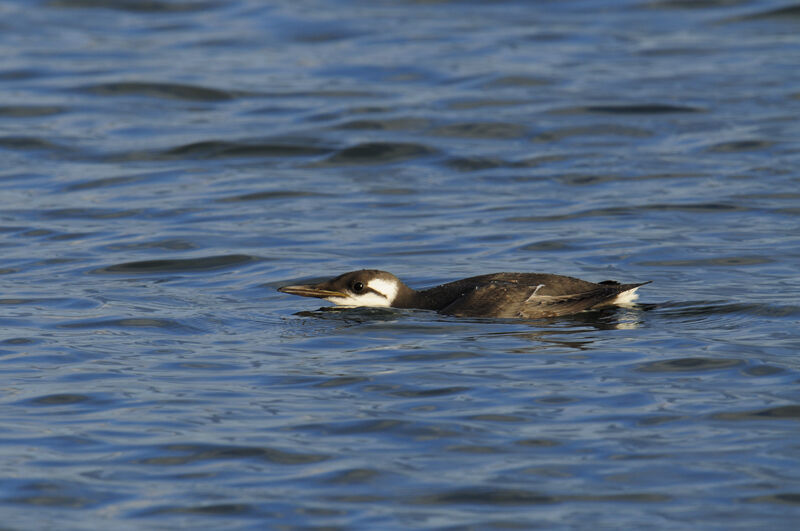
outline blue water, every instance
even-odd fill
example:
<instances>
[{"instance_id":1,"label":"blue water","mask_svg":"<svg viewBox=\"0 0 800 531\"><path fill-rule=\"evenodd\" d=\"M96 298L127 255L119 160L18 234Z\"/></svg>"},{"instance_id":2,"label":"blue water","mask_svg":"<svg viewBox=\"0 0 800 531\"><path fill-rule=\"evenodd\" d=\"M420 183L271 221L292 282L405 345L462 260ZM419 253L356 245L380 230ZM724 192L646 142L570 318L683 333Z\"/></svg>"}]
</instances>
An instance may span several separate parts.
<instances>
[{"instance_id":1,"label":"blue water","mask_svg":"<svg viewBox=\"0 0 800 531\"><path fill-rule=\"evenodd\" d=\"M336 2L20 0L0 3L0 515L3 529L533 529L795 529L800 513L800 8L786 1L662 1ZM422 311L370 309L326 310L321 302L278 293L278 286L366 267L387 269L415 288L494 271L551 272L592 280L647 281L638 306L538 321L459 319Z\"/></svg>"}]
</instances>

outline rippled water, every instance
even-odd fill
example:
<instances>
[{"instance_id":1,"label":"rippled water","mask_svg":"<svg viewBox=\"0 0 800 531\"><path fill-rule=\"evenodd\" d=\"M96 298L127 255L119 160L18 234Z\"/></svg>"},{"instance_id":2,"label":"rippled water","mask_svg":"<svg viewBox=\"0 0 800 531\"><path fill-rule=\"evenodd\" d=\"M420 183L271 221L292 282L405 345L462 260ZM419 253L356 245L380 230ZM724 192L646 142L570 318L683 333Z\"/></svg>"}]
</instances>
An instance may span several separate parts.
<instances>
[{"instance_id":1,"label":"rippled water","mask_svg":"<svg viewBox=\"0 0 800 531\"><path fill-rule=\"evenodd\" d=\"M455 529L464 528L793 528L800 517L800 19L798 6L775 1L339 2L23 0L0 3L0 361L0 478L0 514L7 529L276 528ZM320 302L277 293L274 287L364 267L388 269L416 288L492 271L543 271L594 280L646 281L639 306L529 322L445 317L421 311L319 309Z\"/></svg>"}]
</instances>

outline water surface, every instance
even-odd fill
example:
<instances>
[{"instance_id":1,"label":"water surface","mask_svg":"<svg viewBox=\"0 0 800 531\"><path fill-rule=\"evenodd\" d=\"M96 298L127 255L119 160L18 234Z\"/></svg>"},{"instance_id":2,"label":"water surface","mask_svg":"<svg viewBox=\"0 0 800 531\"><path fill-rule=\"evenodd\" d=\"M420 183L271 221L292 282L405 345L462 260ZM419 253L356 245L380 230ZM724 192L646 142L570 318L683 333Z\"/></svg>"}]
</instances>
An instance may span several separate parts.
<instances>
[{"instance_id":1,"label":"water surface","mask_svg":"<svg viewBox=\"0 0 800 531\"><path fill-rule=\"evenodd\" d=\"M7 1L0 8L0 161L0 401L0 513L8 529L333 528L394 529L580 528L793 529L800 515L800 326L800 37L797 7L776 1L373 2L133 1ZM640 306L539 321L459 319L422 311L320 309L322 303L275 292L277 286L365 267L391 270L415 288L494 271L542 271L600 280L645 281Z\"/></svg>"}]
</instances>

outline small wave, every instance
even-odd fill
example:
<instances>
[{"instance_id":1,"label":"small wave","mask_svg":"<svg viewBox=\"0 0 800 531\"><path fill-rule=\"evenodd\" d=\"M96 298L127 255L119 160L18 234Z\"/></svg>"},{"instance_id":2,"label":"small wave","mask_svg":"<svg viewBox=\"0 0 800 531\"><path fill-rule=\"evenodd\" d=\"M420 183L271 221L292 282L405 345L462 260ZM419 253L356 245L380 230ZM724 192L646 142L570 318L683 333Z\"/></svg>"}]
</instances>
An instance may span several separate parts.
<instances>
[{"instance_id":1,"label":"small wave","mask_svg":"<svg viewBox=\"0 0 800 531\"><path fill-rule=\"evenodd\" d=\"M157 172L106 177L74 183L65 187L64 190L68 192L90 190L102 188L131 185L140 185L149 181L161 181L174 175L174 172L164 171Z\"/></svg>"},{"instance_id":2,"label":"small wave","mask_svg":"<svg viewBox=\"0 0 800 531\"><path fill-rule=\"evenodd\" d=\"M469 122L467 123L456 123L438 127L431 131L431 135L445 137L468 138L493 139L510 139L522 137L526 132L526 128L520 124L483 122L473 123Z\"/></svg>"},{"instance_id":3,"label":"small wave","mask_svg":"<svg viewBox=\"0 0 800 531\"><path fill-rule=\"evenodd\" d=\"M218 8L221 4L217 2L200 1L180 2L170 2L154 0L143 1L139 0L116 0L112 2L105 0L51 0L46 4L50 7L83 9L94 8L106 10L108 9L140 13L172 13L195 12Z\"/></svg>"},{"instance_id":4,"label":"small wave","mask_svg":"<svg viewBox=\"0 0 800 531\"><path fill-rule=\"evenodd\" d=\"M727 369L740 366L744 363L742 360L721 358L685 357L646 363L638 366L637 371L640 372L670 373L677 372L693 372Z\"/></svg>"},{"instance_id":5,"label":"small wave","mask_svg":"<svg viewBox=\"0 0 800 531\"><path fill-rule=\"evenodd\" d=\"M766 257L758 256L729 256L706 259L663 260L647 261L639 262L638 265L653 267L673 267L694 268L717 267L739 267L765 264L774 262L774 260Z\"/></svg>"},{"instance_id":6,"label":"small wave","mask_svg":"<svg viewBox=\"0 0 800 531\"><path fill-rule=\"evenodd\" d=\"M130 318L119 318L83 320L66 322L58 324L57 327L63 329L80 329L103 330L116 329L121 330L130 329L153 328L159 329L174 333L185 334L196 334L203 331L199 329L172 319L132 317Z\"/></svg>"},{"instance_id":7,"label":"small wave","mask_svg":"<svg viewBox=\"0 0 800 531\"><path fill-rule=\"evenodd\" d=\"M39 406L54 406L78 404L93 401L92 397L88 395L67 393L63 394L53 394L36 397L28 400L27 403Z\"/></svg>"},{"instance_id":8,"label":"small wave","mask_svg":"<svg viewBox=\"0 0 800 531\"><path fill-rule=\"evenodd\" d=\"M42 215L55 219L87 219L100 220L115 219L139 216L143 212L139 209L119 210L107 208L81 207L67 208L49 210L43 210Z\"/></svg>"},{"instance_id":9,"label":"small wave","mask_svg":"<svg viewBox=\"0 0 800 531\"><path fill-rule=\"evenodd\" d=\"M465 424L415 421L392 418L375 418L365 420L304 424L300 424L292 427L293 431L306 432L312 432L327 435L359 435L377 433L400 435L415 438L424 438L428 440L447 438L453 438L460 439L476 430Z\"/></svg>"},{"instance_id":10,"label":"small wave","mask_svg":"<svg viewBox=\"0 0 800 531\"><path fill-rule=\"evenodd\" d=\"M791 5L783 7L775 8L736 17L734 17L728 20L730 22L736 22L751 21L767 19L771 19L791 21L795 21L800 20L800 5Z\"/></svg>"},{"instance_id":11,"label":"small wave","mask_svg":"<svg viewBox=\"0 0 800 531\"><path fill-rule=\"evenodd\" d=\"M65 112L67 108L56 106L45 106L27 105L15 106L0 106L0 118L30 118L55 115Z\"/></svg>"},{"instance_id":12,"label":"small wave","mask_svg":"<svg viewBox=\"0 0 800 531\"><path fill-rule=\"evenodd\" d=\"M800 420L800 405L792 404L763 409L747 411L725 412L716 413L711 417L717 420L735 421L746 420Z\"/></svg>"},{"instance_id":13,"label":"small wave","mask_svg":"<svg viewBox=\"0 0 800 531\"><path fill-rule=\"evenodd\" d=\"M252 514L257 514L258 512L256 507L250 504L232 503L226 503L222 504L175 505L152 508L138 513L142 516L174 515L178 514L189 515L193 514L198 515L229 516L234 516Z\"/></svg>"},{"instance_id":14,"label":"small wave","mask_svg":"<svg viewBox=\"0 0 800 531\"><path fill-rule=\"evenodd\" d=\"M370 119L352 120L335 126L334 129L341 130L370 130L393 131L418 131L428 126L428 120L420 118L389 118L385 119Z\"/></svg>"},{"instance_id":15,"label":"small wave","mask_svg":"<svg viewBox=\"0 0 800 531\"><path fill-rule=\"evenodd\" d=\"M20 136L8 136L0 138L0 148L10 149L24 151L63 151L67 149L65 147L41 138Z\"/></svg>"},{"instance_id":16,"label":"small wave","mask_svg":"<svg viewBox=\"0 0 800 531\"><path fill-rule=\"evenodd\" d=\"M444 163L449 167L459 171L463 171L467 172L494 169L498 168L511 167L511 163L502 159L494 157L469 156L467 157L455 157L447 159Z\"/></svg>"},{"instance_id":17,"label":"small wave","mask_svg":"<svg viewBox=\"0 0 800 531\"><path fill-rule=\"evenodd\" d=\"M623 115L630 114L638 115L653 114L694 113L700 113L706 111L698 107L682 106L654 103L652 104L600 105L568 107L550 111L554 114L585 114L589 113L612 114L619 114Z\"/></svg>"},{"instance_id":18,"label":"small wave","mask_svg":"<svg viewBox=\"0 0 800 531\"><path fill-rule=\"evenodd\" d=\"M331 152L331 148L316 146L311 143L304 144L276 141L265 142L255 141L229 141L209 140L182 145L168 149L158 154L153 154L153 158L177 158L181 159L188 158L213 159L240 157L295 157L324 155Z\"/></svg>"},{"instance_id":19,"label":"small wave","mask_svg":"<svg viewBox=\"0 0 800 531\"><path fill-rule=\"evenodd\" d=\"M494 79L483 84L483 88L490 89L517 88L522 88L537 87L554 84L552 80L540 77L535 77L523 75L506 75Z\"/></svg>"},{"instance_id":20,"label":"small wave","mask_svg":"<svg viewBox=\"0 0 800 531\"><path fill-rule=\"evenodd\" d=\"M750 209L742 206L725 203L696 203L674 204L657 203L653 204L618 206L592 209L566 213L535 216L517 216L504 220L511 222L534 222L571 220L595 217L599 218L616 217L633 217L645 212L670 212L675 211L679 212L702 213L733 212L744 212ZM584 184L585 178L572 176L573 184Z\"/></svg>"},{"instance_id":21,"label":"small wave","mask_svg":"<svg viewBox=\"0 0 800 531\"><path fill-rule=\"evenodd\" d=\"M267 191L255 192L219 199L218 202L224 203L231 202L254 201L273 200L312 197L318 197L328 195L323 193L300 190L269 190Z\"/></svg>"},{"instance_id":22,"label":"small wave","mask_svg":"<svg viewBox=\"0 0 800 531\"><path fill-rule=\"evenodd\" d=\"M653 136L653 132L640 128L611 124L598 124L576 127L567 127L550 130L540 133L533 137L533 141L544 142L556 142L574 137L593 136L618 136L636 138L645 138Z\"/></svg>"},{"instance_id":23,"label":"small wave","mask_svg":"<svg viewBox=\"0 0 800 531\"><path fill-rule=\"evenodd\" d=\"M316 453L302 453L282 450L270 447L236 446L201 444L186 443L166 445L158 449L158 456L148 457L138 460L140 464L164 466L169 465L180 465L197 462L249 459L261 460L276 464L293 465L317 463L328 459L328 455Z\"/></svg>"},{"instance_id":24,"label":"small wave","mask_svg":"<svg viewBox=\"0 0 800 531\"><path fill-rule=\"evenodd\" d=\"M707 148L706 151L713 153L734 153L758 150L769 148L776 143L770 141L755 139L750 140L743 140L724 142L715 144Z\"/></svg>"},{"instance_id":25,"label":"small wave","mask_svg":"<svg viewBox=\"0 0 800 531\"><path fill-rule=\"evenodd\" d=\"M172 272L187 272L208 271L240 265L261 260L262 259L253 255L232 255L212 256L187 259L177 259L151 260L121 263L94 270L92 273L140 273L144 274Z\"/></svg>"},{"instance_id":26,"label":"small wave","mask_svg":"<svg viewBox=\"0 0 800 531\"><path fill-rule=\"evenodd\" d=\"M332 388L347 387L358 384L370 382L372 380L368 377L356 376L338 376L317 383L312 387L321 388Z\"/></svg>"},{"instance_id":27,"label":"small wave","mask_svg":"<svg viewBox=\"0 0 800 531\"><path fill-rule=\"evenodd\" d=\"M672 302L660 304L654 307L658 314L667 317L689 318L706 316L740 314L776 318L800 316L800 306L792 305L781 305L758 303L729 303L714 301L679 302Z\"/></svg>"},{"instance_id":28,"label":"small wave","mask_svg":"<svg viewBox=\"0 0 800 531\"><path fill-rule=\"evenodd\" d=\"M770 495L758 496L747 498L743 501L754 503L772 503L784 505L784 504L800 506L800 492L787 492Z\"/></svg>"},{"instance_id":29,"label":"small wave","mask_svg":"<svg viewBox=\"0 0 800 531\"><path fill-rule=\"evenodd\" d=\"M339 165L354 164L377 164L402 161L437 154L436 150L427 146L413 143L391 142L367 142L340 150L332 155L326 160L325 164Z\"/></svg>"},{"instance_id":30,"label":"small wave","mask_svg":"<svg viewBox=\"0 0 800 531\"><path fill-rule=\"evenodd\" d=\"M110 250L115 251L145 250L160 249L172 251L186 251L198 248L198 245L190 241L179 238L168 238L166 239L159 239L147 241L123 242L115 243L107 245L103 248Z\"/></svg>"},{"instance_id":31,"label":"small wave","mask_svg":"<svg viewBox=\"0 0 800 531\"><path fill-rule=\"evenodd\" d=\"M525 489L499 487L495 488L479 486L454 489L416 497L412 503L425 505L432 504L438 505L463 504L497 505L501 506L510 505L529 505L552 504L570 501L591 501L636 502L663 502L672 499L668 496L656 493L649 493L594 494L580 495L569 494L561 495L551 495Z\"/></svg>"},{"instance_id":32,"label":"small wave","mask_svg":"<svg viewBox=\"0 0 800 531\"><path fill-rule=\"evenodd\" d=\"M118 82L99 83L78 88L79 91L99 96L141 96L192 101L226 101L241 97L251 95L243 92L216 89L193 85L155 82L135 82L122 81Z\"/></svg>"},{"instance_id":33,"label":"small wave","mask_svg":"<svg viewBox=\"0 0 800 531\"><path fill-rule=\"evenodd\" d=\"M27 508L28 512L39 514L56 509L60 509L64 511L95 510L121 500L123 495L106 486L99 488L90 488L85 481L74 481L59 479L53 479L53 474L49 473L45 476L30 476L23 479L12 479L4 480L9 492L14 494L2 498L2 503ZM63 447L59 447L59 451L64 451Z\"/></svg>"},{"instance_id":34,"label":"small wave","mask_svg":"<svg viewBox=\"0 0 800 531\"><path fill-rule=\"evenodd\" d=\"M0 298L0 306L9 305L9 306L24 305L30 305L40 307L67 309L88 309L97 307L101 304L98 301L86 298L72 297L43 297L39 298L21 298L17 299L5 298Z\"/></svg>"},{"instance_id":35,"label":"small wave","mask_svg":"<svg viewBox=\"0 0 800 531\"><path fill-rule=\"evenodd\" d=\"M467 504L472 505L476 504L485 505L531 505L559 503L564 500L557 496L547 495L532 491L520 489L478 487L454 489L416 497L412 503L419 505L436 505Z\"/></svg>"}]
</instances>

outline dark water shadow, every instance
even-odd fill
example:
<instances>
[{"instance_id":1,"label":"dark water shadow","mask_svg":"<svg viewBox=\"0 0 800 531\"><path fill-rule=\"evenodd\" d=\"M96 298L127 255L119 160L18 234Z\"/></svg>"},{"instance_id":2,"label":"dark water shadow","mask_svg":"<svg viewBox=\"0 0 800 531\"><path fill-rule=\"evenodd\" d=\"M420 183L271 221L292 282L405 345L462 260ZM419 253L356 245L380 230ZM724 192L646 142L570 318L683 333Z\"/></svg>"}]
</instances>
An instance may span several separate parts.
<instances>
[{"instance_id":1,"label":"dark water shadow","mask_svg":"<svg viewBox=\"0 0 800 531\"><path fill-rule=\"evenodd\" d=\"M200 334L204 331L196 327L174 319L164 318L140 317L130 317L126 318L117 318L95 319L72 321L60 323L56 326L61 329L86 330L115 330L120 332L133 333L141 333L142 330L161 331L175 334L188 335Z\"/></svg>"},{"instance_id":2,"label":"dark water shadow","mask_svg":"<svg viewBox=\"0 0 800 531\"><path fill-rule=\"evenodd\" d=\"M755 410L751 410L728 412L722 412L711 415L714 420L734 421L772 420L787 420L800 421L800 404L790 404Z\"/></svg>"},{"instance_id":3,"label":"dark water shadow","mask_svg":"<svg viewBox=\"0 0 800 531\"><path fill-rule=\"evenodd\" d=\"M265 259L251 255L240 255L229 255L202 257L189 259L171 259L128 262L109 266L91 271L92 274L134 273L141 274L191 272L209 271L244 265Z\"/></svg>"},{"instance_id":4,"label":"dark water shadow","mask_svg":"<svg viewBox=\"0 0 800 531\"><path fill-rule=\"evenodd\" d=\"M223 160L233 158L288 158L321 156L331 153L334 149L311 138L247 138L236 140L223 140L215 139L196 141L160 150L137 150L117 152L98 156L104 162L158 161L181 160Z\"/></svg>"},{"instance_id":5,"label":"dark water shadow","mask_svg":"<svg viewBox=\"0 0 800 531\"><path fill-rule=\"evenodd\" d=\"M160 466L178 466L200 462L213 462L227 460L251 460L264 461L279 465L298 465L318 463L329 459L330 455L319 453L304 453L278 449L270 447L221 445L186 443L165 445L157 449L156 456L140 458L134 462L138 464Z\"/></svg>"},{"instance_id":6,"label":"dark water shadow","mask_svg":"<svg viewBox=\"0 0 800 531\"><path fill-rule=\"evenodd\" d=\"M800 305L784 305L761 303L734 303L726 301L713 300L711 301L671 301L662 303L657 306L658 315L664 317L682 319L715 316L738 315L778 318L800 316Z\"/></svg>"},{"instance_id":7,"label":"dark water shadow","mask_svg":"<svg viewBox=\"0 0 800 531\"><path fill-rule=\"evenodd\" d=\"M710 371L733 368L742 366L745 362L739 359L719 358L691 357L685 357L658 361L643 364L638 366L636 371L646 373L678 373L682 372L691 373L696 373L700 371Z\"/></svg>"},{"instance_id":8,"label":"dark water shadow","mask_svg":"<svg viewBox=\"0 0 800 531\"><path fill-rule=\"evenodd\" d=\"M36 105L4 105L0 107L0 118L10 118L14 119L19 118L31 118L56 115L66 112L68 108L60 106Z\"/></svg>"},{"instance_id":9,"label":"dark water shadow","mask_svg":"<svg viewBox=\"0 0 800 531\"><path fill-rule=\"evenodd\" d=\"M366 142L349 147L336 152L323 161L316 164L323 165L350 165L379 164L400 162L433 155L439 153L434 148L421 144L402 142Z\"/></svg>"},{"instance_id":10,"label":"dark water shadow","mask_svg":"<svg viewBox=\"0 0 800 531\"><path fill-rule=\"evenodd\" d=\"M85 481L74 481L51 478L22 479L4 480L7 490L15 494L0 498L1 503L26 507L31 511L40 511L57 508L68 510L93 509L123 499L123 495L107 485L102 488L89 487ZM13 483L13 488L9 488L9 483ZM5 530L12 528L3 526Z\"/></svg>"},{"instance_id":11,"label":"dark water shadow","mask_svg":"<svg viewBox=\"0 0 800 531\"><path fill-rule=\"evenodd\" d=\"M300 311L292 314L299 317L305 317L326 320L341 321L347 323L353 324L384 321L394 321L400 318L405 314L412 311L389 308L349 308L332 306L334 307L321 307L316 310L306 311Z\"/></svg>"},{"instance_id":12,"label":"dark water shadow","mask_svg":"<svg viewBox=\"0 0 800 531\"><path fill-rule=\"evenodd\" d=\"M322 197L331 196L331 194L302 190L267 190L231 196L218 199L217 202L222 203L236 202L257 201L278 200L313 197Z\"/></svg>"},{"instance_id":13,"label":"dark water shadow","mask_svg":"<svg viewBox=\"0 0 800 531\"><path fill-rule=\"evenodd\" d=\"M202 141L174 147L161 152L156 158L175 159L193 158L198 159L217 159L239 157L295 157L325 155L331 152L332 148L316 145L313 140L271 139L260 140L259 139L234 141L216 140Z\"/></svg>"},{"instance_id":14,"label":"dark water shadow","mask_svg":"<svg viewBox=\"0 0 800 531\"><path fill-rule=\"evenodd\" d=\"M51 0L45 4L52 8L94 9L114 10L145 14L179 13L196 12L217 8L225 3L207 1L175 2L152 0Z\"/></svg>"},{"instance_id":15,"label":"dark water shadow","mask_svg":"<svg viewBox=\"0 0 800 531\"><path fill-rule=\"evenodd\" d=\"M604 501L650 503L665 502L670 500L671 496L655 493L593 494L565 494L553 495L531 490L518 488L488 487L462 487L432 494L412 497L408 502L414 505L445 505L460 504L496 506L522 506L552 504L572 501L595 502Z\"/></svg>"},{"instance_id":16,"label":"dark water shadow","mask_svg":"<svg viewBox=\"0 0 800 531\"><path fill-rule=\"evenodd\" d=\"M552 114L605 114L628 115L654 115L684 113L697 113L706 112L704 108L655 103L647 104L630 104L608 105L579 106L562 108L551 111Z\"/></svg>"},{"instance_id":17,"label":"dark water shadow","mask_svg":"<svg viewBox=\"0 0 800 531\"><path fill-rule=\"evenodd\" d=\"M158 82L146 82L120 81L94 84L81 87L75 90L95 96L138 96L195 101L220 102L251 95L244 92L223 90L194 85Z\"/></svg>"},{"instance_id":18,"label":"dark water shadow","mask_svg":"<svg viewBox=\"0 0 800 531\"><path fill-rule=\"evenodd\" d=\"M748 14L729 18L724 21L730 23L766 20L771 20L795 23L800 22L800 5L786 5L788 6L762 10Z\"/></svg>"},{"instance_id":19,"label":"dark water shadow","mask_svg":"<svg viewBox=\"0 0 800 531\"><path fill-rule=\"evenodd\" d=\"M590 328L597 330L615 330L639 328L644 322L644 312L653 309L652 305L631 305L624 308L612 306L565 316L534 319L496 318L486 317L459 317L444 315L434 311L413 309L379 308L361 307L355 308L332 306L321 307L315 310L295 312L295 316L324 320L337 321L351 325L375 322L388 322L407 319L410 324L418 324L422 321L430 323L468 324L473 325L524 325L539 328L556 328L562 332L577 328L583 329ZM546 330L540 330L534 339L542 339L538 334L553 333Z\"/></svg>"},{"instance_id":20,"label":"dark water shadow","mask_svg":"<svg viewBox=\"0 0 800 531\"><path fill-rule=\"evenodd\" d=\"M244 516L256 516L270 518L278 517L278 513L265 513L256 506L251 504L235 503L221 503L219 504L172 505L157 507L141 511L136 515L145 517L149 516L170 515L200 515L221 517Z\"/></svg>"}]
</instances>

